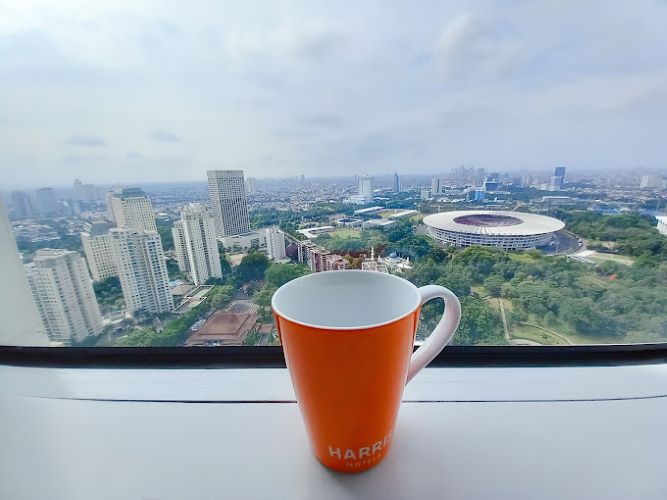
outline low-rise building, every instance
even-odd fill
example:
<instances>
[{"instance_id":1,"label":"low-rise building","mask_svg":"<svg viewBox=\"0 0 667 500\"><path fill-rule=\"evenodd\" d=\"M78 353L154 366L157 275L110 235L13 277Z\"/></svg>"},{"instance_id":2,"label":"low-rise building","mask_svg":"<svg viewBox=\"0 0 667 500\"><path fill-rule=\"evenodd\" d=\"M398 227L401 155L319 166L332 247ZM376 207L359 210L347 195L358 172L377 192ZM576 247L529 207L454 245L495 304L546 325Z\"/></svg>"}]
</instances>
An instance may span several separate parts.
<instances>
[{"instance_id":1,"label":"low-rise building","mask_svg":"<svg viewBox=\"0 0 667 500\"><path fill-rule=\"evenodd\" d=\"M382 229L390 227L396 224L396 220L382 219L369 219L371 220L364 221L362 225L362 229L380 228Z\"/></svg>"},{"instance_id":2,"label":"low-rise building","mask_svg":"<svg viewBox=\"0 0 667 500\"><path fill-rule=\"evenodd\" d=\"M348 268L348 263L346 259L338 254L333 254L329 251L320 247L309 248L309 262L311 270L313 273L319 272L337 270L342 270Z\"/></svg>"},{"instance_id":3,"label":"low-rise building","mask_svg":"<svg viewBox=\"0 0 667 500\"><path fill-rule=\"evenodd\" d=\"M264 230L252 231L240 234L224 236L219 239L228 252L247 252L253 250L266 249L266 238Z\"/></svg>"}]
</instances>

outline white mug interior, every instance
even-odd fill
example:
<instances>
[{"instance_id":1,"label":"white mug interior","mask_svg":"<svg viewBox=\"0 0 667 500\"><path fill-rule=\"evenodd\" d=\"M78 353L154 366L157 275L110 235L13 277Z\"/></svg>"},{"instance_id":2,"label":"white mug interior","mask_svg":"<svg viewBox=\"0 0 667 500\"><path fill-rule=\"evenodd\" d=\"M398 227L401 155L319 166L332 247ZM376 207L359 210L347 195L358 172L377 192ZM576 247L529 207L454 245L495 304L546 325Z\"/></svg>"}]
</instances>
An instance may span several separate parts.
<instances>
[{"instance_id":1,"label":"white mug interior","mask_svg":"<svg viewBox=\"0 0 667 500\"><path fill-rule=\"evenodd\" d=\"M317 328L336 329L372 328L393 322L412 313L421 303L421 295L417 288L409 281L393 275L374 271L343 270L313 273L288 282L277 290L272 299L272 308L279 315L293 322Z\"/></svg>"}]
</instances>

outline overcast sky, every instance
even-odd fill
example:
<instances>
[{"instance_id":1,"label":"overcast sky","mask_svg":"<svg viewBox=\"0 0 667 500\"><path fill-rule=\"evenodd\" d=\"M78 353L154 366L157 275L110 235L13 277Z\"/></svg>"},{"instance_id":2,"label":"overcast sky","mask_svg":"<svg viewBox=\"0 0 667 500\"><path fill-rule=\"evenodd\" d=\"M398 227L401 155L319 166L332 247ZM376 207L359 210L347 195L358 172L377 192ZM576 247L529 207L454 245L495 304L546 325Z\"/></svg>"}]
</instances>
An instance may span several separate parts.
<instances>
[{"instance_id":1,"label":"overcast sky","mask_svg":"<svg viewBox=\"0 0 667 500\"><path fill-rule=\"evenodd\" d=\"M275 1L200 2L0 0L0 189L20 185L66 185L76 178L95 183L157 181L204 180L207 168L241 168L254 177L279 176L441 172L462 164L497 170L545 169L564 164L572 170L667 168L667 1L534 1Z\"/></svg>"}]
</instances>

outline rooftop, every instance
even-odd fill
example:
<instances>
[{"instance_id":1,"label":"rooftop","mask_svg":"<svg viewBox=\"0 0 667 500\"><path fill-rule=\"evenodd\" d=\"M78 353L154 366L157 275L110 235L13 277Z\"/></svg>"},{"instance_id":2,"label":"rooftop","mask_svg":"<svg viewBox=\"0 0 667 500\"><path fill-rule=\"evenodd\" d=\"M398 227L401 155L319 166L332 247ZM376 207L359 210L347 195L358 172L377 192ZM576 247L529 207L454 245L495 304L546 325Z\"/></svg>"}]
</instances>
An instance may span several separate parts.
<instances>
[{"instance_id":1,"label":"rooftop","mask_svg":"<svg viewBox=\"0 0 667 500\"><path fill-rule=\"evenodd\" d=\"M470 210L468 211L456 211L444 212L430 215L424 218L424 223L428 226L443 230L470 234L485 235L524 235L543 234L557 231L563 229L566 225L561 221L555 218L534 214L504 211Z\"/></svg>"}]
</instances>

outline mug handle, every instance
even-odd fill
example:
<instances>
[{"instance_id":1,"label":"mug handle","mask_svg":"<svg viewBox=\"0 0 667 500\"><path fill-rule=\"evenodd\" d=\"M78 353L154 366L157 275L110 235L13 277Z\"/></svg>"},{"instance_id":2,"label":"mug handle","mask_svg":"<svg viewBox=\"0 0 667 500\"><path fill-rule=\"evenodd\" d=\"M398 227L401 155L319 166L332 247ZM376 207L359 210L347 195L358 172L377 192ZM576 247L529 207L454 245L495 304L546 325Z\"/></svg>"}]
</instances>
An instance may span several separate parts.
<instances>
[{"instance_id":1,"label":"mug handle","mask_svg":"<svg viewBox=\"0 0 667 500\"><path fill-rule=\"evenodd\" d=\"M442 298L445 303L445 309L441 318L435 328L426 340L412 355L409 366L406 384L420 371L432 361L436 357L452 338L459 324L461 317L461 306L459 301L455 294L448 289L438 285L426 285L418 289L422 297L421 301L422 305L433 298Z\"/></svg>"}]
</instances>

